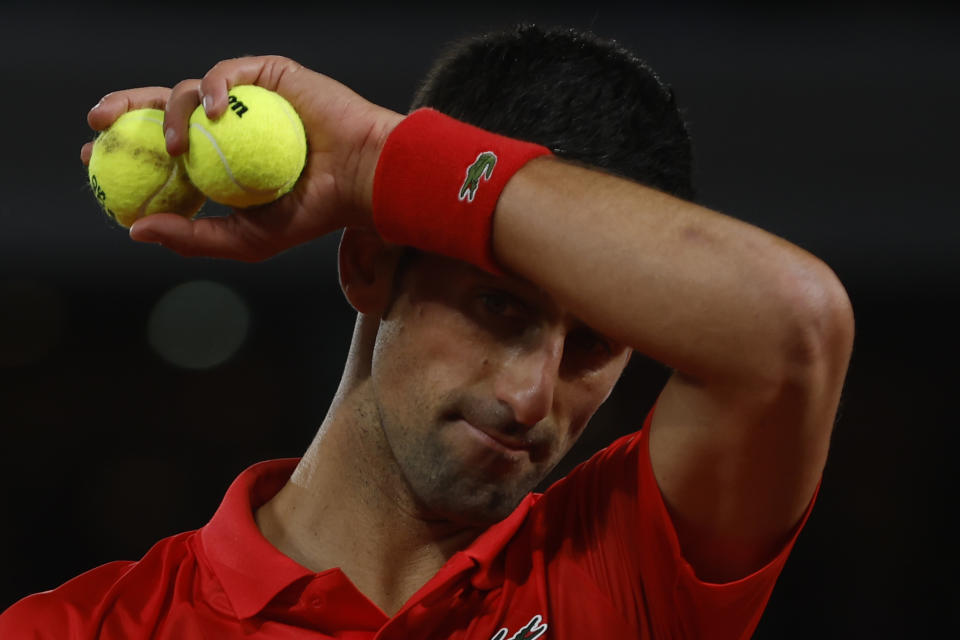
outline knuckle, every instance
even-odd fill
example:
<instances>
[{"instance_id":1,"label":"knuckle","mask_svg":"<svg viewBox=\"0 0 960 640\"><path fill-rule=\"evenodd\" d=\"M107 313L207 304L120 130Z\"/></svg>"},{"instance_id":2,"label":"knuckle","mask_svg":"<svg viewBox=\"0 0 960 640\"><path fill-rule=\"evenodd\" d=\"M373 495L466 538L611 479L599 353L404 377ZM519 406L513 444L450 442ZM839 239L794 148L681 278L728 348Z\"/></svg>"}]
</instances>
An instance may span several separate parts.
<instances>
[{"instance_id":1,"label":"knuckle","mask_svg":"<svg viewBox=\"0 0 960 640\"><path fill-rule=\"evenodd\" d=\"M302 67L299 63L287 57L279 55L269 55L262 58L263 63L263 67L265 71L264 75L272 80L277 81L286 74L295 71Z\"/></svg>"},{"instance_id":2,"label":"knuckle","mask_svg":"<svg viewBox=\"0 0 960 640\"><path fill-rule=\"evenodd\" d=\"M173 93L178 94L196 89L196 87L199 83L199 80L195 79L186 79L179 82L175 85L173 89Z\"/></svg>"},{"instance_id":3,"label":"knuckle","mask_svg":"<svg viewBox=\"0 0 960 640\"><path fill-rule=\"evenodd\" d=\"M205 74L205 78L212 75L216 75L224 70L224 68L227 68L235 64L240 58L230 58L228 59L220 60L211 67L209 71Z\"/></svg>"}]
</instances>

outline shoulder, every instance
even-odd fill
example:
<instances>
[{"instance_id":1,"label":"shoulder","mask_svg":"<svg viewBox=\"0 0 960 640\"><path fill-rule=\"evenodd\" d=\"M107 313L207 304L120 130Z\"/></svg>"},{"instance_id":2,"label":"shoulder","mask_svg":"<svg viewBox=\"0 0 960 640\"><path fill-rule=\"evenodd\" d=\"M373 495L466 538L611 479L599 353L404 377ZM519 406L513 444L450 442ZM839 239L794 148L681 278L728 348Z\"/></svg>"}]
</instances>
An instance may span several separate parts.
<instances>
[{"instance_id":1,"label":"shoulder","mask_svg":"<svg viewBox=\"0 0 960 640\"><path fill-rule=\"evenodd\" d=\"M107 612L123 600L130 599L140 601L149 593L164 589L170 577L170 569L179 563L187 553L187 542L193 531L161 540L156 544L138 561L117 561L108 563L85 572L54 589L30 595L20 600L0 614L0 638L85 638L84 630L95 627Z\"/></svg>"},{"instance_id":2,"label":"shoulder","mask_svg":"<svg viewBox=\"0 0 960 640\"><path fill-rule=\"evenodd\" d=\"M545 554L545 565L559 586L563 577L575 576L578 598L583 601L592 588L598 599L606 599L632 629L651 627L668 630L674 636L721 637L748 637L756 627L806 515L774 558L751 574L730 582L708 582L700 579L684 556L674 524L659 489L649 457L649 417L642 431L620 437L549 488L536 505L531 528ZM564 610L576 608L569 604Z\"/></svg>"},{"instance_id":3,"label":"shoulder","mask_svg":"<svg viewBox=\"0 0 960 640\"><path fill-rule=\"evenodd\" d=\"M97 595L106 591L135 563L127 561L110 562L86 572L55 589L30 595L18 601L0 615L0 637L5 638L38 638L55 637L70 631L77 616L94 609Z\"/></svg>"}]
</instances>

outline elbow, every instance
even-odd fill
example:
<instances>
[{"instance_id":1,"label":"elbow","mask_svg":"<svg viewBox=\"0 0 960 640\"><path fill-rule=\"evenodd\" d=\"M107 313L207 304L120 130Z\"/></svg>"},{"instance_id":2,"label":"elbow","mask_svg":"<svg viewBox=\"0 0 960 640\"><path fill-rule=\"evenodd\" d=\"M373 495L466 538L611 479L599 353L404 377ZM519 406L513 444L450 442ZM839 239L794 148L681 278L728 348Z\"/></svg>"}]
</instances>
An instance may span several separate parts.
<instances>
[{"instance_id":1,"label":"elbow","mask_svg":"<svg viewBox=\"0 0 960 640\"><path fill-rule=\"evenodd\" d=\"M811 264L806 264L787 275L784 285L784 314L788 319L782 326L780 355L781 359L781 382L793 387L798 383L805 387L815 386L823 391L823 384L836 389L842 386L852 350L854 335L854 316L850 298L837 276L826 264L814 259Z\"/></svg>"}]
</instances>

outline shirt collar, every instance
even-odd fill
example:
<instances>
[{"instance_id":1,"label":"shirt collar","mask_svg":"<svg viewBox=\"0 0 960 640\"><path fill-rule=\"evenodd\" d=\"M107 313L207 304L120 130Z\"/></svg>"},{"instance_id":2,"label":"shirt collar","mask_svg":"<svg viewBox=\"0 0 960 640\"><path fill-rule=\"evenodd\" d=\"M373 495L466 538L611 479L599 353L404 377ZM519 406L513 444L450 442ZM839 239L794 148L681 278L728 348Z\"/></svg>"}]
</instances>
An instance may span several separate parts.
<instances>
[{"instance_id":1,"label":"shirt collar","mask_svg":"<svg viewBox=\"0 0 960 640\"><path fill-rule=\"evenodd\" d=\"M526 520L532 506L540 499L541 495L532 493L527 495L508 517L486 530L463 552L475 562L475 569L470 578L473 587L482 590L491 590L504 582L504 567L505 555L503 551Z\"/></svg>"},{"instance_id":2,"label":"shirt collar","mask_svg":"<svg viewBox=\"0 0 960 640\"><path fill-rule=\"evenodd\" d=\"M298 580L316 574L283 554L264 538L256 524L253 514L283 487L298 463L298 459L282 459L257 463L241 473L230 486L215 514L200 533L202 551L238 618L244 619L256 616L280 592ZM476 538L462 553L472 560L474 568L469 578L474 589L489 590L503 583L504 577L504 549L525 521L531 507L540 499L540 494L528 494L507 518L493 525Z\"/></svg>"},{"instance_id":3,"label":"shirt collar","mask_svg":"<svg viewBox=\"0 0 960 640\"><path fill-rule=\"evenodd\" d=\"M231 485L210 522L202 528L200 535L203 552L238 617L244 619L256 615L281 591L297 580L315 574L280 552L263 537L255 522L254 513L283 487L298 463L298 459L283 459L259 463L242 472Z\"/></svg>"}]
</instances>

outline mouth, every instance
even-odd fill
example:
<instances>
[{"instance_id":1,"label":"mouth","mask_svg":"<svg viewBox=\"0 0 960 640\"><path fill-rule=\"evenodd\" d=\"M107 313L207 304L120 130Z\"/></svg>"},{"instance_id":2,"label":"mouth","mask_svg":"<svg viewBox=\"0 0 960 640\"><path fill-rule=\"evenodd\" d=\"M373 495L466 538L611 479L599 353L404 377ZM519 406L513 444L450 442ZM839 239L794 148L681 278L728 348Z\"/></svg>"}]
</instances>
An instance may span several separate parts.
<instances>
[{"instance_id":1,"label":"mouth","mask_svg":"<svg viewBox=\"0 0 960 640\"><path fill-rule=\"evenodd\" d=\"M473 437L486 446L511 456L517 456L523 454L529 455L533 445L530 441L509 437L495 430L483 428L475 425L461 416L456 416L455 421L466 427Z\"/></svg>"}]
</instances>

